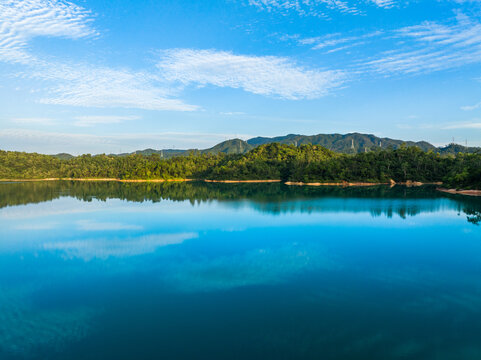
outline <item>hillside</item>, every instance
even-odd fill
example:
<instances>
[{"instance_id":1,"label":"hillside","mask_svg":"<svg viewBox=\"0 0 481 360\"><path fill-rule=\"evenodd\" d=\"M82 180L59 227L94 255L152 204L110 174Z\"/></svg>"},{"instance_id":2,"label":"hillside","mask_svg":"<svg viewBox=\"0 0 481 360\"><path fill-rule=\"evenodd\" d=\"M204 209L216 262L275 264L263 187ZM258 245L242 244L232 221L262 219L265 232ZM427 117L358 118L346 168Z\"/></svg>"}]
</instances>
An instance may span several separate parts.
<instances>
[{"instance_id":1,"label":"hillside","mask_svg":"<svg viewBox=\"0 0 481 360\"><path fill-rule=\"evenodd\" d=\"M477 147L467 147L457 144L451 143L453 144L446 145L448 146L438 148L438 152L442 155L455 155L459 153L471 153L469 154L475 153L479 153L481 152L481 148Z\"/></svg>"},{"instance_id":2,"label":"hillside","mask_svg":"<svg viewBox=\"0 0 481 360\"><path fill-rule=\"evenodd\" d=\"M209 153L191 152L189 156L177 156L166 160L155 153L149 156L143 156L136 154L125 156L92 155L88 154L63 160L53 156L30 153L0 151L0 179L34 179L55 178L145 180L191 179L204 180L264 180L312 183L331 183L354 182L383 183L417 181L422 182L443 182L451 188L474 189L481 189L481 154L459 154L455 156L443 156L433 151L425 152L417 147L404 147L349 155L337 153L318 145L304 145L298 146L275 143L261 145L242 155L219 153L237 146L239 151L243 150L244 144L240 140L225 144L216 150L216 154Z\"/></svg>"},{"instance_id":3,"label":"hillside","mask_svg":"<svg viewBox=\"0 0 481 360\"><path fill-rule=\"evenodd\" d=\"M66 153L58 153L60 154L51 155L59 159L64 160L68 160L74 157L73 155Z\"/></svg>"},{"instance_id":4,"label":"hillside","mask_svg":"<svg viewBox=\"0 0 481 360\"><path fill-rule=\"evenodd\" d=\"M243 154L255 148L247 142L240 139L231 139L233 140L228 140L220 143L209 149L201 150L201 153L208 154L216 154L220 153L229 154Z\"/></svg>"},{"instance_id":5,"label":"hillside","mask_svg":"<svg viewBox=\"0 0 481 360\"><path fill-rule=\"evenodd\" d=\"M417 146L424 151L432 150L436 150L436 147L429 143L424 141L418 142L398 140L387 138L380 138L371 134L349 133L344 135L340 134L321 134L309 136L304 135L290 134L286 136L282 136L270 138L266 137L258 137L247 140L250 145L256 146L276 142L283 144L299 146L306 144L320 145L330 150L340 153L345 153L350 154L355 153L359 153L376 149L386 149L390 148L397 149L403 144L410 146Z\"/></svg>"},{"instance_id":6,"label":"hillside","mask_svg":"<svg viewBox=\"0 0 481 360\"><path fill-rule=\"evenodd\" d=\"M259 146L274 143L278 143L288 145L300 146L309 144L322 146L337 153L351 154L362 153L375 150L399 149L403 144L409 147L416 146L425 151L433 150L434 152L438 152L442 155L454 155L460 153L473 153L480 152L481 148L475 147L467 147L457 144L451 144L444 147L437 147L425 141L416 142L387 138L381 138L371 134L350 133L348 134L328 134L308 135L290 134L285 136L273 137L258 137L252 138L246 141L239 139L235 139L227 140L207 149L190 149L186 150L178 149L172 149L156 150L151 148L128 153L118 154L113 156L125 156L133 154L139 154L147 156L154 154L158 154L162 158L168 159L175 156L187 155L193 151L198 151L203 154L244 154L253 149Z\"/></svg>"}]
</instances>

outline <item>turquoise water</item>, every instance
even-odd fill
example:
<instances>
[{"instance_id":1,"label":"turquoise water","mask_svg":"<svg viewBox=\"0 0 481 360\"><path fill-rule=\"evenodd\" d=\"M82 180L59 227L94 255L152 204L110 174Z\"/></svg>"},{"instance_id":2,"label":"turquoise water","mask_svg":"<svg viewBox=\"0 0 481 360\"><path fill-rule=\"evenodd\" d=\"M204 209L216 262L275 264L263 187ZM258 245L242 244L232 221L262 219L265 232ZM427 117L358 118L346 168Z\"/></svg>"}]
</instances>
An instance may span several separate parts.
<instances>
[{"instance_id":1,"label":"turquoise water","mask_svg":"<svg viewBox=\"0 0 481 360\"><path fill-rule=\"evenodd\" d=\"M481 359L481 199L440 194L432 188L323 188L289 187L278 184L138 184L53 182L47 183L0 183L0 359L429 359Z\"/></svg>"}]
</instances>

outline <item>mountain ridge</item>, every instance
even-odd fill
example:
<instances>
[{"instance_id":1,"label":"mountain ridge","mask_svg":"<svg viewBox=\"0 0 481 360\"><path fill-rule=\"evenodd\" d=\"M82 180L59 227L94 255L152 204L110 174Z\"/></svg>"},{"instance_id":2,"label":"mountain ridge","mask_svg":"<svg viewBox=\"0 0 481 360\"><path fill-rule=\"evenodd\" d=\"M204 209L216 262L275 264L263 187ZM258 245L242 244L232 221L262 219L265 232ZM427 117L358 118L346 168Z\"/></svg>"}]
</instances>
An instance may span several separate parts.
<instances>
[{"instance_id":1,"label":"mountain ridge","mask_svg":"<svg viewBox=\"0 0 481 360\"><path fill-rule=\"evenodd\" d=\"M462 152L468 153L481 152L481 147L468 147L458 144L452 143L445 146L437 147L426 141L409 141L376 136L372 134L355 133L341 134L337 133L329 134L304 135L298 134L290 134L282 136L270 137L263 137L259 136L247 140L237 139L232 139L221 142L207 149L164 149L158 150L150 148L129 153L115 154L109 154L115 156L125 156L135 154L139 154L147 156L154 154L158 154L161 158L169 158L176 156L187 155L192 152L198 152L202 154L216 154L220 153L231 154L243 154L261 145L277 142L283 144L298 146L310 144L322 146L330 150L338 153L353 154L381 149L385 150L391 148L396 149L402 146L416 146L425 151L433 151L438 152L443 155L456 154ZM72 155L61 153L53 156L67 158Z\"/></svg>"}]
</instances>

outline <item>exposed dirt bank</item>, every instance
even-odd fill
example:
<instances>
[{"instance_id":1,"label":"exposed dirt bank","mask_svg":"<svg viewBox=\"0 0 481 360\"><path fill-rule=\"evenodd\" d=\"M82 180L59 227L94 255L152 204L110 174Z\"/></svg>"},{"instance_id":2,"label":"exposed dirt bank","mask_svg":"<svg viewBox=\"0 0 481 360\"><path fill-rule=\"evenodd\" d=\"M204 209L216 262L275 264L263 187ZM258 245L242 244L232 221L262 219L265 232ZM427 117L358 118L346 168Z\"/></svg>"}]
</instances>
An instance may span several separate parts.
<instances>
[{"instance_id":1,"label":"exposed dirt bank","mask_svg":"<svg viewBox=\"0 0 481 360\"><path fill-rule=\"evenodd\" d=\"M311 183L297 182L288 182L284 183L287 185L300 186L370 186L385 185L389 185L389 183L379 183L357 182L331 182L325 183L315 182Z\"/></svg>"},{"instance_id":2,"label":"exposed dirt bank","mask_svg":"<svg viewBox=\"0 0 481 360\"><path fill-rule=\"evenodd\" d=\"M328 182L324 183L316 182L309 183L299 182L286 182L285 185L308 186L365 186L369 186L388 185L392 186L397 185L401 185L409 187L427 185L439 185L443 184L439 182L431 183L424 183L415 181L397 182L391 180L388 182L383 183L379 182L349 182L345 181L339 182Z\"/></svg>"},{"instance_id":3,"label":"exposed dirt bank","mask_svg":"<svg viewBox=\"0 0 481 360\"><path fill-rule=\"evenodd\" d=\"M437 190L443 192L451 194L457 194L471 196L481 196L481 190L459 190L453 189L437 188Z\"/></svg>"},{"instance_id":4,"label":"exposed dirt bank","mask_svg":"<svg viewBox=\"0 0 481 360\"><path fill-rule=\"evenodd\" d=\"M202 180L205 182L218 183L278 183L282 181L280 180L206 180Z\"/></svg>"}]
</instances>

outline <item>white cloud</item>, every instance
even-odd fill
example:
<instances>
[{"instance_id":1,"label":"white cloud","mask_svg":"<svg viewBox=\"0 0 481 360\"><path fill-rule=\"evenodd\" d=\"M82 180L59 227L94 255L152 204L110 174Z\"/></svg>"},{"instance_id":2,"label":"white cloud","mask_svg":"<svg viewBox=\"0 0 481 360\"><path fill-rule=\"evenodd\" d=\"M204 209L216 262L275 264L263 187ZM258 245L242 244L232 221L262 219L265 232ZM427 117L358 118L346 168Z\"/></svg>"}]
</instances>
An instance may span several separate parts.
<instances>
[{"instance_id":1,"label":"white cloud","mask_svg":"<svg viewBox=\"0 0 481 360\"><path fill-rule=\"evenodd\" d=\"M62 37L75 39L98 35L97 31L90 26L93 19L90 12L72 3L62 0L0 0L0 61L28 65L20 75L26 78L43 80L49 82L45 91L46 95L39 100L40 103L47 104L93 107L109 107L136 108L154 110L189 111L198 110L197 106L186 104L174 96L175 89L169 84L159 82L159 78L149 72L88 65L44 60L29 52L29 42L36 37Z\"/></svg>"},{"instance_id":2,"label":"white cloud","mask_svg":"<svg viewBox=\"0 0 481 360\"><path fill-rule=\"evenodd\" d=\"M465 111L469 111L474 110L481 107L481 102L478 103L473 105L466 106L462 106L461 109Z\"/></svg>"},{"instance_id":3,"label":"white cloud","mask_svg":"<svg viewBox=\"0 0 481 360\"><path fill-rule=\"evenodd\" d=\"M391 8L395 5L397 1L395 0L369 0L373 3L379 7L384 8Z\"/></svg>"},{"instance_id":4,"label":"white cloud","mask_svg":"<svg viewBox=\"0 0 481 360\"><path fill-rule=\"evenodd\" d=\"M74 39L97 35L97 33L90 25L92 18L90 13L81 7L66 1L60 0L2 0L0 3L0 60L17 63L27 63L35 61L35 57L28 52L28 42L32 39L39 36L56 37L62 37Z\"/></svg>"},{"instance_id":5,"label":"white cloud","mask_svg":"<svg viewBox=\"0 0 481 360\"><path fill-rule=\"evenodd\" d=\"M364 13L359 7L364 3L374 5L380 8L388 9L396 5L397 1L395 0L374 0L356 1L352 0L348 1L338 0L248 0L248 4L262 10L271 11L278 11L282 13L295 12L303 16L310 15L308 16L328 17L329 11L334 11L351 14L360 15Z\"/></svg>"},{"instance_id":6,"label":"white cloud","mask_svg":"<svg viewBox=\"0 0 481 360\"><path fill-rule=\"evenodd\" d=\"M75 126L84 127L88 127L93 126L99 124L117 124L126 121L137 120L141 118L138 116L76 116L74 124Z\"/></svg>"},{"instance_id":7,"label":"white cloud","mask_svg":"<svg viewBox=\"0 0 481 360\"><path fill-rule=\"evenodd\" d=\"M361 35L345 36L340 33L334 33L316 37L302 38L299 35L295 36L285 36L280 39L283 40L293 40L300 45L304 45L311 46L311 49L316 50L326 50L326 53L330 53L366 44L366 42L382 35L384 31L376 31Z\"/></svg>"},{"instance_id":8,"label":"white cloud","mask_svg":"<svg viewBox=\"0 0 481 360\"><path fill-rule=\"evenodd\" d=\"M309 69L301 67L288 58L271 56L258 56L236 55L230 52L209 50L174 49L162 52L162 56L157 65L163 76L169 81L178 82L184 85L195 84L200 86L211 85L222 87L239 88L251 93L294 100L299 99L308 99L317 98L325 95L332 89L341 85L345 78L345 74L340 71Z\"/></svg>"},{"instance_id":9,"label":"white cloud","mask_svg":"<svg viewBox=\"0 0 481 360\"><path fill-rule=\"evenodd\" d=\"M346 13L351 13L356 14L361 12L354 6L350 6L347 1L337 0L249 0L249 4L258 8L269 11L275 10L283 12L294 11L301 15L306 15L322 17L327 17L327 10L334 10Z\"/></svg>"},{"instance_id":10,"label":"white cloud","mask_svg":"<svg viewBox=\"0 0 481 360\"><path fill-rule=\"evenodd\" d=\"M375 71L386 74L393 73L424 73L454 68L468 64L481 62L481 23L475 19L469 18L462 14L458 14L454 22L446 24L441 24L434 22L425 22L419 25L406 27L397 31L394 36L403 42L403 48L399 50L392 50L384 53L381 58L367 62L367 67Z\"/></svg>"},{"instance_id":11,"label":"white cloud","mask_svg":"<svg viewBox=\"0 0 481 360\"><path fill-rule=\"evenodd\" d=\"M85 64L73 64L50 63L37 66L31 71L24 72L23 76L48 82L52 85L47 88L47 95L39 100L40 103L49 104L104 108L105 107L136 108L151 110L191 111L198 110L197 106L186 104L179 99L172 98L173 87L159 82L159 78L149 72L137 72L126 69L116 69L107 67L93 66Z\"/></svg>"},{"instance_id":12,"label":"white cloud","mask_svg":"<svg viewBox=\"0 0 481 360\"><path fill-rule=\"evenodd\" d=\"M457 124L449 125L442 128L446 130L457 129L481 129L481 122L477 121L473 122L468 122Z\"/></svg>"},{"instance_id":13,"label":"white cloud","mask_svg":"<svg viewBox=\"0 0 481 360\"><path fill-rule=\"evenodd\" d=\"M54 120L50 118L34 117L27 117L23 118L14 118L10 119L10 121L16 124L23 125L38 125L51 126L56 124Z\"/></svg>"},{"instance_id":14,"label":"white cloud","mask_svg":"<svg viewBox=\"0 0 481 360\"><path fill-rule=\"evenodd\" d=\"M221 115L230 116L245 115L245 113L243 112L220 112L219 114Z\"/></svg>"},{"instance_id":15,"label":"white cloud","mask_svg":"<svg viewBox=\"0 0 481 360\"><path fill-rule=\"evenodd\" d=\"M69 106L108 108L134 108L150 110L179 111L199 111L199 106L187 104L178 98L180 90L190 84L238 88L257 94L288 99L316 98L324 95L332 88L339 86L343 81L343 74L339 71L333 71L301 68L288 58L263 56L243 56L221 51L178 49L164 51L158 64L161 74L151 71L141 71L80 63L46 60L29 53L29 42L36 37L62 37L75 39L99 35L91 26L92 14L83 8L65 0L2 0L0 4L0 61L19 63L27 65L19 75L26 79L40 81L38 103ZM76 126L90 126L96 123L115 123L123 119L103 118L77 120ZM322 0L329 7L343 8L343 2L336 0Z\"/></svg>"}]
</instances>

